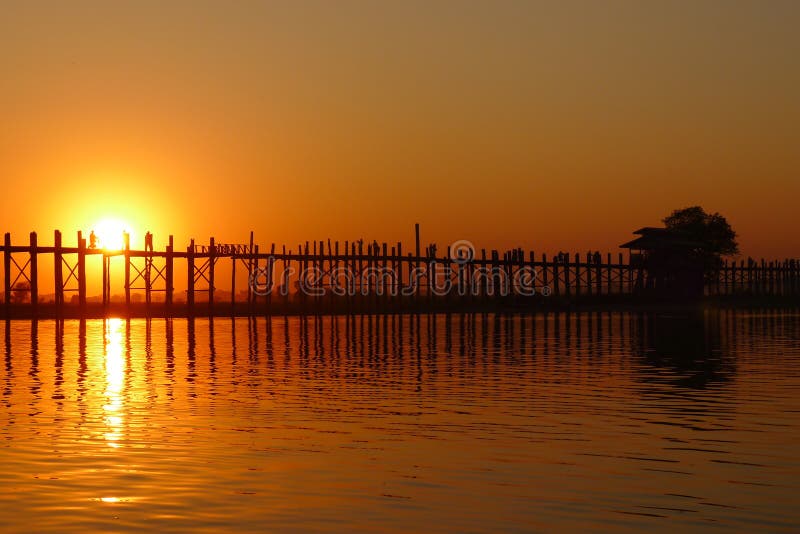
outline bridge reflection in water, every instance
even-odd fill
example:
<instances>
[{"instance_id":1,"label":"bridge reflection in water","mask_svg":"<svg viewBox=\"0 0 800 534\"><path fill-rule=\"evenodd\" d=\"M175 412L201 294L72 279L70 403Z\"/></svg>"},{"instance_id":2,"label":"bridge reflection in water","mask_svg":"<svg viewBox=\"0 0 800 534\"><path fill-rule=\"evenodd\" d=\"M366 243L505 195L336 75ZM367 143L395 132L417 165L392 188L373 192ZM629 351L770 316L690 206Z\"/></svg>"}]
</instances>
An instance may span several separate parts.
<instances>
[{"instance_id":1,"label":"bridge reflection in water","mask_svg":"<svg viewBox=\"0 0 800 534\"><path fill-rule=\"evenodd\" d=\"M4 352L0 375L0 454L7 470L0 494L0 521L9 528L34 530L187 529L217 531L221 528L301 529L449 529L464 530L562 528L699 528L718 523L726 526L788 528L798 521L792 502L800 473L791 451L800 427L800 315L786 311L762 312L723 311L676 315L601 313L518 315L401 315L230 319L2 321Z\"/></svg>"}]
</instances>

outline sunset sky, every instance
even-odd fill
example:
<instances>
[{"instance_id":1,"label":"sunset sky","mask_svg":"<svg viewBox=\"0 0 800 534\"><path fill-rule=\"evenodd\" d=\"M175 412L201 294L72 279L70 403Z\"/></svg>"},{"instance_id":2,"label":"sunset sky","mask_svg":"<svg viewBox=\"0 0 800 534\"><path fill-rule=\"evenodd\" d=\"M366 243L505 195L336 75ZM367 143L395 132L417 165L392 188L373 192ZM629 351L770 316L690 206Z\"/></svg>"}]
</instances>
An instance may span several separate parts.
<instances>
[{"instance_id":1,"label":"sunset sky","mask_svg":"<svg viewBox=\"0 0 800 534\"><path fill-rule=\"evenodd\" d=\"M190 239L246 242L251 228L262 245L331 238L413 242L413 223L421 223L424 243L467 239L486 249L519 246L543 252L596 249L613 252L639 226L656 225L673 209L698 204L725 215L739 234L743 255L781 257L800 255L800 148L800 2L748 2L376 2L4 2L0 19L0 226L21 242L35 229L44 245L52 242L53 229L60 228L70 244L78 228L87 232L106 217L129 223L138 249L145 231L152 231L160 248L172 232L180 248Z\"/></svg>"}]
</instances>

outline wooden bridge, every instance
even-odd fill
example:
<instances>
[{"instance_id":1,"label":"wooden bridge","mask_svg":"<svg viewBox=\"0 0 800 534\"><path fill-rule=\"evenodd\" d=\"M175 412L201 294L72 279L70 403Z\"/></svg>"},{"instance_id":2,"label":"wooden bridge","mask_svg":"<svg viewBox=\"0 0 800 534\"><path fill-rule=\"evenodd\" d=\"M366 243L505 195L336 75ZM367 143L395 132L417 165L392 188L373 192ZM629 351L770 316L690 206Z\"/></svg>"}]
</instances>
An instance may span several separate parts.
<instances>
[{"instance_id":1,"label":"wooden bridge","mask_svg":"<svg viewBox=\"0 0 800 534\"><path fill-rule=\"evenodd\" d=\"M78 231L76 247L63 246L61 231L55 230L53 246L40 246L36 232L30 233L28 244L13 244L10 233L5 233L3 245L3 290L6 318L23 309L26 315L82 315L87 308L87 257L102 256L102 297L100 313L124 313L143 308L135 313L182 314L255 314L259 313L417 310L446 307L479 307L501 303L513 306L525 306L547 298L563 301L592 297L633 296L641 294L644 273L637 254L561 253L550 257L519 249L504 251L450 250L438 256L435 244L421 248L417 224L414 251L405 252L402 244L326 241L305 242L293 250L273 245L262 252L250 233L249 244L220 244L212 237L206 245L191 240L185 250L175 250L171 235L165 250L154 250L152 234L145 235L144 249L131 249L127 233L121 250L87 247L86 238ZM781 297L800 297L800 260L754 260L724 263L716 278L705 286L706 295L743 295ZM54 298L44 303L40 297L39 263L41 255L52 255ZM124 302L112 302L110 259L121 256L124 260ZM224 282L216 275L219 260L230 262L230 295L224 302L214 296ZM236 298L237 267L247 274L248 286ZM187 288L176 301L175 277L179 266ZM144 292L144 303L132 302L132 292ZM64 299L70 292L78 298ZM525 288L513 286L524 281Z\"/></svg>"}]
</instances>

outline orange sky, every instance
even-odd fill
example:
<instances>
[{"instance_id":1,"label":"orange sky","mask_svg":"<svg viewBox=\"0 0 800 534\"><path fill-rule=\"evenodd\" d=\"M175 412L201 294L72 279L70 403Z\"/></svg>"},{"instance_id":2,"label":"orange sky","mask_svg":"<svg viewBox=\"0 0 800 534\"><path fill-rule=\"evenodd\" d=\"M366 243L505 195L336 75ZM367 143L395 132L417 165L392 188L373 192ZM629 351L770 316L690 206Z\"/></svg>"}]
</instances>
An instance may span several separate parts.
<instances>
[{"instance_id":1,"label":"orange sky","mask_svg":"<svg viewBox=\"0 0 800 534\"><path fill-rule=\"evenodd\" d=\"M326 238L413 242L413 222L421 222L425 243L469 239L479 247L615 251L636 227L655 224L672 209L697 204L726 215L740 235L744 255L798 256L800 239L796 230L800 159L800 5L794 2L467 2L413 3L325 2L296 4L196 2L7 2L0 18L0 184L0 226L22 242L36 229L45 245L52 242L52 229L61 228L70 244L77 229L88 230L105 216L126 220L140 236L151 229L160 247L172 232L181 248L190 237L243 243L253 228L258 243L287 243Z\"/></svg>"}]
</instances>

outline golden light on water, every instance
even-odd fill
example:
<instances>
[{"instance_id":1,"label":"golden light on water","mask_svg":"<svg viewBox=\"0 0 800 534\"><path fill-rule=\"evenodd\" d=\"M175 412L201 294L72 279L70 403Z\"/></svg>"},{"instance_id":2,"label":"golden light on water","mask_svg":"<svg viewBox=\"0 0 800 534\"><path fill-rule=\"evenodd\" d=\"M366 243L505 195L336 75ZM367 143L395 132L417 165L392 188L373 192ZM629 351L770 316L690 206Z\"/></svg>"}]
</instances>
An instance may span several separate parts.
<instances>
[{"instance_id":1,"label":"golden light on water","mask_svg":"<svg viewBox=\"0 0 800 534\"><path fill-rule=\"evenodd\" d=\"M109 447L116 448L122 446L119 442L123 436L122 430L124 421L122 392L125 379L125 360L123 352L124 335L122 330L123 322L120 318L112 318L105 321L105 367L106 387L104 393L106 402L103 408L105 415L104 421L106 426L105 439Z\"/></svg>"}]
</instances>

